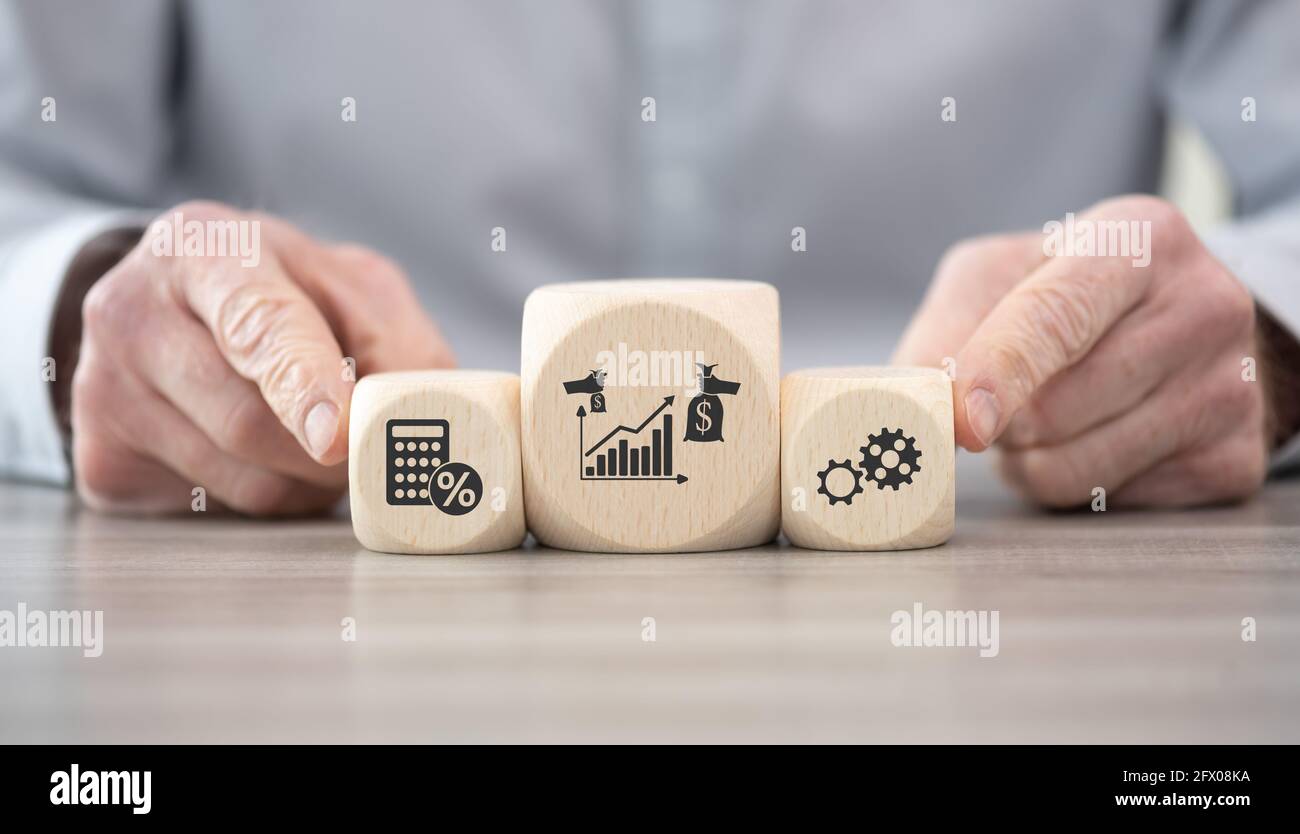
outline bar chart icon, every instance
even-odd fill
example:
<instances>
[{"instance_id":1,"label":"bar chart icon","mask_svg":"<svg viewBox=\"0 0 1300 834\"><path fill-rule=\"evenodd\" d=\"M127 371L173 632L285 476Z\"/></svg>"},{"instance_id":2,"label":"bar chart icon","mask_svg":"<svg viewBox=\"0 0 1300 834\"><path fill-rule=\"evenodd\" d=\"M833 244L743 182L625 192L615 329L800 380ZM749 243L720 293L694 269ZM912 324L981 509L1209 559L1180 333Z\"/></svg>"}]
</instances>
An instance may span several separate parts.
<instances>
[{"instance_id":1,"label":"bar chart icon","mask_svg":"<svg viewBox=\"0 0 1300 834\"><path fill-rule=\"evenodd\" d=\"M589 448L583 449L580 475L582 480L621 480L686 482L686 476L674 472L673 449L673 415L666 411L675 398L670 395L637 427L621 425L612 430ZM582 422L587 413L581 407L578 413L580 424L580 448L584 446ZM662 413L659 425L646 431Z\"/></svg>"}]
</instances>

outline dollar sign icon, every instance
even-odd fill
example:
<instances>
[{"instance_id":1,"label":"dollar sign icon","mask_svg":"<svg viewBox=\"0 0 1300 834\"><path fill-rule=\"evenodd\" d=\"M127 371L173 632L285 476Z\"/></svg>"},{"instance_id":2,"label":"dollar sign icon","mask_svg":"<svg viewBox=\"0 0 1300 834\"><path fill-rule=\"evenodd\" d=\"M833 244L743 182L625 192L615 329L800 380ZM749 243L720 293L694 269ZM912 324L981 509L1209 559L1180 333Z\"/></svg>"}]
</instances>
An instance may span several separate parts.
<instances>
[{"instance_id":1,"label":"dollar sign icon","mask_svg":"<svg viewBox=\"0 0 1300 834\"><path fill-rule=\"evenodd\" d=\"M712 427L713 421L709 414L711 403L705 399L696 405L696 413L698 418L696 422L696 432L705 433Z\"/></svg>"}]
</instances>

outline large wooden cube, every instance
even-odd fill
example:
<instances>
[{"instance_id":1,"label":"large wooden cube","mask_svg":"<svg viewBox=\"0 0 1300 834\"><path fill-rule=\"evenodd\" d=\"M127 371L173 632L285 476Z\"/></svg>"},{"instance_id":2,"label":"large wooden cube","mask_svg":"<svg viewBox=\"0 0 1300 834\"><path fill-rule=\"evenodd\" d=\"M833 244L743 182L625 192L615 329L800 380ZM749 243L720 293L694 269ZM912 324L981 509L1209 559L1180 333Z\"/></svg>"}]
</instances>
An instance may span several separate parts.
<instances>
[{"instance_id":1,"label":"large wooden cube","mask_svg":"<svg viewBox=\"0 0 1300 834\"><path fill-rule=\"evenodd\" d=\"M522 435L526 509L529 527L542 543L559 548L612 552L662 552L716 550L754 545L773 539L779 527L779 307L776 289L758 282L711 280L624 280L569 283L538 288L525 304L522 338Z\"/></svg>"}]
</instances>

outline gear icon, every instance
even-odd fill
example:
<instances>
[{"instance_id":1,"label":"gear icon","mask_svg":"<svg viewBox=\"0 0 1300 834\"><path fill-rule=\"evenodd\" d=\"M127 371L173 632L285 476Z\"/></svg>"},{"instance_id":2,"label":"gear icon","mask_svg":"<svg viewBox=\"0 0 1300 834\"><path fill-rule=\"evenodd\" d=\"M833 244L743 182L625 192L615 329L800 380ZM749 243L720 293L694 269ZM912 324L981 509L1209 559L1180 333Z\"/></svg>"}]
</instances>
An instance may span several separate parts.
<instances>
[{"instance_id":1,"label":"gear icon","mask_svg":"<svg viewBox=\"0 0 1300 834\"><path fill-rule=\"evenodd\" d=\"M828 465L826 469L818 473L821 484L817 491L826 496L831 506L841 501L847 504L852 504L852 497L865 491L860 483L864 473L853 467L848 458L841 462L837 462L832 459L828 461ZM843 494L832 492L828 486L828 479L837 468L844 470L852 477L852 488Z\"/></svg>"},{"instance_id":2,"label":"gear icon","mask_svg":"<svg viewBox=\"0 0 1300 834\"><path fill-rule=\"evenodd\" d=\"M918 460L923 453L915 447L915 437L904 437L901 429L891 431L883 426L879 434L869 435L869 444L859 448L863 455L860 464L863 468L863 478L876 482L878 490L889 486L897 491L901 483L912 484L912 474L921 471Z\"/></svg>"}]
</instances>

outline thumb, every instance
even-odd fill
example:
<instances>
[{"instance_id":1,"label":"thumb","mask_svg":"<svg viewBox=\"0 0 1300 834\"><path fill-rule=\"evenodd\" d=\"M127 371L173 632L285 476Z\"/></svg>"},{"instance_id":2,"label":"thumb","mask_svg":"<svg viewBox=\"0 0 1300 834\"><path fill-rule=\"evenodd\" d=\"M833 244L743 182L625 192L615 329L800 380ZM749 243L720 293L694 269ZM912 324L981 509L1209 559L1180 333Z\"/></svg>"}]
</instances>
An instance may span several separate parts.
<instances>
[{"instance_id":1,"label":"thumb","mask_svg":"<svg viewBox=\"0 0 1300 834\"><path fill-rule=\"evenodd\" d=\"M1001 434L1014 414L1025 405L1043 383L1087 354L1099 339L1143 297L1149 282L1148 270L1136 269L1125 259L1057 256L1046 261L1000 301L986 317L957 356L954 389L955 436L958 444L974 452L989 447Z\"/></svg>"},{"instance_id":2,"label":"thumb","mask_svg":"<svg viewBox=\"0 0 1300 834\"><path fill-rule=\"evenodd\" d=\"M920 306L896 347L891 363L899 365L939 366L949 357L954 357L1000 300L1045 261L1040 234L1031 232L971 239L957 244L947 251L937 267L933 280Z\"/></svg>"},{"instance_id":3,"label":"thumb","mask_svg":"<svg viewBox=\"0 0 1300 834\"><path fill-rule=\"evenodd\" d=\"M347 458L347 416L352 384L344 379L342 352L325 318L303 291L286 275L276 258L263 256L260 266L248 269L231 260L207 259L181 276L181 293L194 313L208 326L222 355L236 372L257 384L265 401L283 424L318 463L331 466Z\"/></svg>"}]
</instances>

